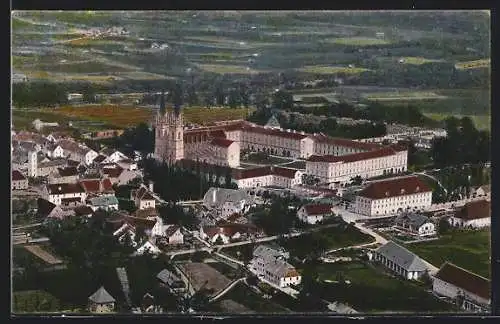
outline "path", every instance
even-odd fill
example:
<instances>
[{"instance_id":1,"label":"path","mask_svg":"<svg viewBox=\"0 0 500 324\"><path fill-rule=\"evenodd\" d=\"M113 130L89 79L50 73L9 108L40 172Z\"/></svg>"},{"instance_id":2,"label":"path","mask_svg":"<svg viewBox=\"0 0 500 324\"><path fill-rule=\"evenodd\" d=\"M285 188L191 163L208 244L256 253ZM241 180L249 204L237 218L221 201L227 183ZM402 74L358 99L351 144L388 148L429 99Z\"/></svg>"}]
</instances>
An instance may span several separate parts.
<instances>
[{"instance_id":1,"label":"path","mask_svg":"<svg viewBox=\"0 0 500 324\"><path fill-rule=\"evenodd\" d=\"M233 281L225 288L214 296L209 300L209 303L215 302L216 301L223 296L228 292L237 284L243 281L247 278L243 277Z\"/></svg>"},{"instance_id":2,"label":"path","mask_svg":"<svg viewBox=\"0 0 500 324\"><path fill-rule=\"evenodd\" d=\"M427 177L435 181L443 190L446 194L448 193L447 190L437 178L425 172L415 172L415 174L420 175L426 176Z\"/></svg>"}]
</instances>

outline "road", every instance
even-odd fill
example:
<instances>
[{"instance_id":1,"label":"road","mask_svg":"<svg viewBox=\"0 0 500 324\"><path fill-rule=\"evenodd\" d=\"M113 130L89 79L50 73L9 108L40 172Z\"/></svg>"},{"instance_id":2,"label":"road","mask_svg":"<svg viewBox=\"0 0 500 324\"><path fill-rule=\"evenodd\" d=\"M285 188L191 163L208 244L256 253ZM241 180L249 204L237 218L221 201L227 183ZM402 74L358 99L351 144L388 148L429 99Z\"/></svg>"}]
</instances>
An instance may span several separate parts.
<instances>
[{"instance_id":1,"label":"road","mask_svg":"<svg viewBox=\"0 0 500 324\"><path fill-rule=\"evenodd\" d=\"M247 278L243 277L233 281L224 289L216 295L212 297L209 301L209 303L215 302L216 301L223 296L228 292L237 284L240 282L242 282Z\"/></svg>"},{"instance_id":2,"label":"road","mask_svg":"<svg viewBox=\"0 0 500 324\"><path fill-rule=\"evenodd\" d=\"M437 178L425 172L416 172L413 174L421 175L425 176L433 180L443 189L446 194L447 192L447 190Z\"/></svg>"}]
</instances>

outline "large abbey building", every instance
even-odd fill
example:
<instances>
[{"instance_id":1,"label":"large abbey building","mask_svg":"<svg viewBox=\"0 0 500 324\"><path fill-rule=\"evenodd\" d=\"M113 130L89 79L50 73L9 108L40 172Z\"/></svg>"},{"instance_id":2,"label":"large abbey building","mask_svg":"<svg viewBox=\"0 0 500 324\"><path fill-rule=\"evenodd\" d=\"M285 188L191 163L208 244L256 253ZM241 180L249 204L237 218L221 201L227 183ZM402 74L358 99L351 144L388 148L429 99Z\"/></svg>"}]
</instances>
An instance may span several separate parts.
<instances>
[{"instance_id":1,"label":"large abbey building","mask_svg":"<svg viewBox=\"0 0 500 324\"><path fill-rule=\"evenodd\" d=\"M281 128L277 123L261 126L243 120L219 122L207 127L188 128L183 125L183 114L180 107L166 108L164 96L162 95L159 113L156 118L155 127L155 145L154 156L156 160L171 165L179 163L190 166L199 164L230 168L235 181L240 186L273 185L278 176L276 172L290 176L288 183L299 183L298 176L292 169L286 171L281 168L241 169L240 164L240 149L256 152L265 152L269 154L305 160L306 166L305 172L321 180L321 183L333 186L339 183L345 183L357 175L366 178L391 173L400 173L407 170L407 149L394 146L384 146L377 144L337 138L331 138L322 134L309 134Z\"/></svg>"}]
</instances>

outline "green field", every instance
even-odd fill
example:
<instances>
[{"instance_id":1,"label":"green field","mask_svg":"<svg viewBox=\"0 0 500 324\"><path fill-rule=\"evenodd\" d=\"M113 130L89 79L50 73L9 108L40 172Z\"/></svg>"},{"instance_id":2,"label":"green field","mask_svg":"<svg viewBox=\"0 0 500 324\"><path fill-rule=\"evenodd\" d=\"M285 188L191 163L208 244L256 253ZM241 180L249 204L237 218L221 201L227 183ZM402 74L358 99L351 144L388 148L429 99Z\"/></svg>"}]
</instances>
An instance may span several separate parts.
<instances>
[{"instance_id":1,"label":"green field","mask_svg":"<svg viewBox=\"0 0 500 324\"><path fill-rule=\"evenodd\" d=\"M344 279L350 281L350 284L343 284L324 283L320 285L319 294L326 300L346 303L358 311L363 312L442 312L451 310L452 306L441 301L425 291L425 287L418 283L413 283L406 280L390 276L371 266L360 262L347 263L325 264L317 266L318 275L320 280L336 281L339 273L341 273Z\"/></svg>"},{"instance_id":2,"label":"green field","mask_svg":"<svg viewBox=\"0 0 500 324\"><path fill-rule=\"evenodd\" d=\"M60 307L60 302L55 297L48 293L44 291L36 290L31 291L23 291L13 292L12 312L17 313L57 312L61 310Z\"/></svg>"},{"instance_id":3,"label":"green field","mask_svg":"<svg viewBox=\"0 0 500 324\"><path fill-rule=\"evenodd\" d=\"M391 42L387 40L383 39L376 38L362 37L351 37L349 38L339 38L327 39L326 42L340 45L359 46L385 45L391 44Z\"/></svg>"},{"instance_id":4,"label":"green field","mask_svg":"<svg viewBox=\"0 0 500 324\"><path fill-rule=\"evenodd\" d=\"M476 127L477 128L481 130L491 130L491 116L489 115L458 115L454 114L434 113L424 113L424 115L432 119L439 121L444 120L449 117L454 117L459 118L466 117L470 117L474 123Z\"/></svg>"},{"instance_id":5,"label":"green field","mask_svg":"<svg viewBox=\"0 0 500 324\"><path fill-rule=\"evenodd\" d=\"M249 288L249 287L242 283L238 283L235 287L228 292L224 297L224 299L230 299L245 306L254 311L260 313L289 313L290 311L284 307L278 304L263 298Z\"/></svg>"},{"instance_id":6,"label":"green field","mask_svg":"<svg viewBox=\"0 0 500 324\"><path fill-rule=\"evenodd\" d=\"M490 240L490 229L478 231L453 231L449 234L445 234L437 240L428 242L409 244L406 247L410 250L437 267L440 267L444 262L448 261L473 272L488 278L492 275L490 268L491 264L490 257L491 253Z\"/></svg>"},{"instance_id":7,"label":"green field","mask_svg":"<svg viewBox=\"0 0 500 324\"><path fill-rule=\"evenodd\" d=\"M356 67L351 68L349 67L327 66L305 66L307 67L299 68L298 71L307 73L322 74L337 74L341 73L346 74L359 74L365 72L370 71L369 69Z\"/></svg>"}]
</instances>

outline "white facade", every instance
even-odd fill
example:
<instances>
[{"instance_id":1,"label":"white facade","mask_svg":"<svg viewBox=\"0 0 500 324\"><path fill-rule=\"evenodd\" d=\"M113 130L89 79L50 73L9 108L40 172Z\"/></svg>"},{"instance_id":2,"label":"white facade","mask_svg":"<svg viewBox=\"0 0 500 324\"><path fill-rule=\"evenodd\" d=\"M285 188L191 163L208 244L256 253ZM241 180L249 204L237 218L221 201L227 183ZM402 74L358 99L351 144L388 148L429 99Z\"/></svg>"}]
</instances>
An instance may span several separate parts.
<instances>
[{"instance_id":1,"label":"white facade","mask_svg":"<svg viewBox=\"0 0 500 324\"><path fill-rule=\"evenodd\" d=\"M324 220L324 216L327 215L331 214L331 211L326 213L313 213L311 214L307 212L306 207L307 206L302 206L297 212L297 217L303 222L309 224L316 224L321 222Z\"/></svg>"},{"instance_id":2,"label":"white facade","mask_svg":"<svg viewBox=\"0 0 500 324\"><path fill-rule=\"evenodd\" d=\"M269 186L273 185L274 181L273 182L274 178L272 174L268 174L270 175L265 175L251 178L237 179L234 181L238 186L238 188L251 188Z\"/></svg>"},{"instance_id":3,"label":"white facade","mask_svg":"<svg viewBox=\"0 0 500 324\"><path fill-rule=\"evenodd\" d=\"M46 152L47 156L54 159L57 158L63 158L64 156L64 151L62 147L61 146L57 146L53 149L47 149Z\"/></svg>"},{"instance_id":4,"label":"white facade","mask_svg":"<svg viewBox=\"0 0 500 324\"><path fill-rule=\"evenodd\" d=\"M370 216L393 215L399 212L410 210L423 210L431 206L432 202L432 191L427 192L423 192L379 199L372 199L360 196L356 196L356 212L363 215Z\"/></svg>"},{"instance_id":5,"label":"white facade","mask_svg":"<svg viewBox=\"0 0 500 324\"><path fill-rule=\"evenodd\" d=\"M44 189L44 195L45 199L58 206L61 205L61 199L75 198L79 198L81 202L85 201L86 197L87 197L85 192L68 193L54 194L49 194L46 187Z\"/></svg>"},{"instance_id":6,"label":"white facade","mask_svg":"<svg viewBox=\"0 0 500 324\"><path fill-rule=\"evenodd\" d=\"M363 159L350 162L339 161L333 162L308 160L306 163L306 174L314 176L320 179L320 183L332 184L337 182L340 183L349 183L353 177L359 176L362 178L369 178L387 174L405 172L407 169L407 151L399 151L391 155L373 158ZM335 160L340 160L340 158L336 158Z\"/></svg>"},{"instance_id":7,"label":"white facade","mask_svg":"<svg viewBox=\"0 0 500 324\"><path fill-rule=\"evenodd\" d=\"M14 190L23 190L28 189L28 181L27 179L23 179L21 180L12 180L11 185L11 189Z\"/></svg>"},{"instance_id":8,"label":"white facade","mask_svg":"<svg viewBox=\"0 0 500 324\"><path fill-rule=\"evenodd\" d=\"M381 263L387 268L406 279L411 280L417 280L426 272L424 271L409 271L398 265L396 263L391 260L384 257L384 256L377 253L374 253L373 258L374 261L377 261Z\"/></svg>"},{"instance_id":9,"label":"white facade","mask_svg":"<svg viewBox=\"0 0 500 324\"><path fill-rule=\"evenodd\" d=\"M29 152L28 153L28 177L34 177L34 178L38 177L38 165L37 154L35 151L31 151Z\"/></svg>"},{"instance_id":10,"label":"white facade","mask_svg":"<svg viewBox=\"0 0 500 324\"><path fill-rule=\"evenodd\" d=\"M116 163L123 160L127 160L129 158L122 153L118 151L116 151L114 152L104 160L103 161L102 163Z\"/></svg>"},{"instance_id":11,"label":"white facade","mask_svg":"<svg viewBox=\"0 0 500 324\"><path fill-rule=\"evenodd\" d=\"M478 229L483 228L490 227L491 225L491 217L487 217L468 220L466 220L452 216L448 220L451 226L457 227L472 228Z\"/></svg>"},{"instance_id":12,"label":"white facade","mask_svg":"<svg viewBox=\"0 0 500 324\"><path fill-rule=\"evenodd\" d=\"M287 262L281 258L271 257L254 257L251 262L252 269L256 272L257 276L261 277L279 287L284 288L293 285L298 285L301 281L301 277L294 267Z\"/></svg>"},{"instance_id":13,"label":"white facade","mask_svg":"<svg viewBox=\"0 0 500 324\"><path fill-rule=\"evenodd\" d=\"M457 298L457 296L462 295L467 297L467 298L477 302L478 303L484 305L489 305L490 301L478 296L477 295L460 288L450 283L448 283L438 278L433 278L433 291L438 295L447 297L453 299Z\"/></svg>"}]
</instances>

